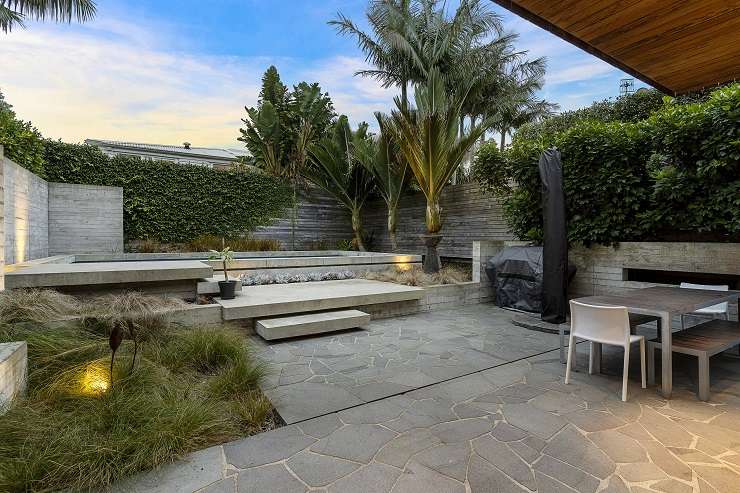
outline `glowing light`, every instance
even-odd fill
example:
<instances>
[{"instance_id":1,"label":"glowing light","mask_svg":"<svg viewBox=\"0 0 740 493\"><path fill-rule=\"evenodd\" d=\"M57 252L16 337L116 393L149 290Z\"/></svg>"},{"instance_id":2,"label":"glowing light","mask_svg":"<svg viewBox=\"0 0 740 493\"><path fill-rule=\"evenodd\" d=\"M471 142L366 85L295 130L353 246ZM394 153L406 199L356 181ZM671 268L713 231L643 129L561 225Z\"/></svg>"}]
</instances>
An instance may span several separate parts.
<instances>
[{"instance_id":1,"label":"glowing light","mask_svg":"<svg viewBox=\"0 0 740 493\"><path fill-rule=\"evenodd\" d=\"M396 267L399 272L405 272L411 270L412 266L411 264L407 263L399 263L401 264L396 264Z\"/></svg>"},{"instance_id":2,"label":"glowing light","mask_svg":"<svg viewBox=\"0 0 740 493\"><path fill-rule=\"evenodd\" d=\"M110 382L108 373L108 369L100 366L91 365L87 367L82 379L82 389L84 393L97 395L106 392L110 386Z\"/></svg>"}]
</instances>

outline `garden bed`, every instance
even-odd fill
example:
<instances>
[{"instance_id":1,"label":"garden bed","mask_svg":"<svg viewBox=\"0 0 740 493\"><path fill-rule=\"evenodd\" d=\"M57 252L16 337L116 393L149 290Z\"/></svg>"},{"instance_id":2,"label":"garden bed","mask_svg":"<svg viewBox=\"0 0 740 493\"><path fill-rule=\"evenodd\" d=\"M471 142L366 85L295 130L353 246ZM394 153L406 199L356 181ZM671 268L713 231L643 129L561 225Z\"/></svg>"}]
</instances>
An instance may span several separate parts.
<instances>
[{"instance_id":1,"label":"garden bed","mask_svg":"<svg viewBox=\"0 0 740 493\"><path fill-rule=\"evenodd\" d=\"M131 293L103 298L83 305L74 298L51 291L17 290L0 294L0 342L23 340L28 341L28 376L27 395L16 402L0 420L0 491L44 491L66 489L74 491L105 487L117 480L171 461L186 453L276 427L279 419L258 385L266 370L250 353L246 339L229 327L179 327L171 324L163 313L174 308L160 299ZM123 339L111 366L110 333L121 328Z\"/></svg>"}]
</instances>

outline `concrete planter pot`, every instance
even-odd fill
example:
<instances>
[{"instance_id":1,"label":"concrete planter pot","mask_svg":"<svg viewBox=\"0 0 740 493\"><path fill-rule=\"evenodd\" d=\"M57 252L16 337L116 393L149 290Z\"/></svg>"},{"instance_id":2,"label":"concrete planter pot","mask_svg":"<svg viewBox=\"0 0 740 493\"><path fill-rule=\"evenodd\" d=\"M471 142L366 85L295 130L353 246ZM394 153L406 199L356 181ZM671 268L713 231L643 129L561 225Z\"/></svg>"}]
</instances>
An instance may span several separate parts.
<instances>
[{"instance_id":1,"label":"concrete planter pot","mask_svg":"<svg viewBox=\"0 0 740 493\"><path fill-rule=\"evenodd\" d=\"M420 236L426 248L426 251L423 262L423 271L428 274L438 273L441 268L441 260L437 251L437 247L443 236L439 234L425 234Z\"/></svg>"},{"instance_id":2,"label":"concrete planter pot","mask_svg":"<svg viewBox=\"0 0 740 493\"><path fill-rule=\"evenodd\" d=\"M226 281L219 281L218 283L220 294L221 299L226 300L235 298L235 292L236 286L238 281L234 280L228 280Z\"/></svg>"}]
</instances>

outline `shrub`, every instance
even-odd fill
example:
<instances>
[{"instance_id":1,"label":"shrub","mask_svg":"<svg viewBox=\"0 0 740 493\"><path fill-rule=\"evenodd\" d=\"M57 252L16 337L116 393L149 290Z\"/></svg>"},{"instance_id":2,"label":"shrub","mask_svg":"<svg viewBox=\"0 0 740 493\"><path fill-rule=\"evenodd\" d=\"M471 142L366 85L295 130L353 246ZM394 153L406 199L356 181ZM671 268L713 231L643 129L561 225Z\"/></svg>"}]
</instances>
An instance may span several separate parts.
<instances>
[{"instance_id":1,"label":"shrub","mask_svg":"<svg viewBox=\"0 0 740 493\"><path fill-rule=\"evenodd\" d=\"M125 156L108 157L94 146L47 141L45 152L45 171L49 181L123 187L124 197L124 232L127 239L154 239L164 242L187 242L203 235L238 236L281 215L292 203L292 193L290 187L280 179L260 173L242 170L216 170L201 166L180 164L166 161L156 161Z\"/></svg>"},{"instance_id":2,"label":"shrub","mask_svg":"<svg viewBox=\"0 0 740 493\"><path fill-rule=\"evenodd\" d=\"M4 148L4 155L19 165L44 178L44 140L40 133L31 123L18 119L10 104L6 103L0 91L0 143Z\"/></svg>"},{"instance_id":3,"label":"shrub","mask_svg":"<svg viewBox=\"0 0 740 493\"><path fill-rule=\"evenodd\" d=\"M274 251L281 250L281 245L279 241L274 239L264 239L245 237L226 237L211 235L203 235L189 242L181 248L181 251L196 252L206 252L212 250L220 250L225 245L230 247L232 251L239 252L262 251Z\"/></svg>"},{"instance_id":4,"label":"shrub","mask_svg":"<svg viewBox=\"0 0 740 493\"><path fill-rule=\"evenodd\" d=\"M537 163L541 152L553 144L562 154L569 241L574 242L611 244L620 241L638 241L683 238L730 241L740 235L740 82L714 91L705 102L683 104L672 101L646 119L636 122L582 120L563 132L531 138L518 134L502 159L486 145L476 157L476 173L483 189L494 192L502 201L505 216L513 234L522 239L539 241L542 237L541 187Z\"/></svg>"}]
</instances>

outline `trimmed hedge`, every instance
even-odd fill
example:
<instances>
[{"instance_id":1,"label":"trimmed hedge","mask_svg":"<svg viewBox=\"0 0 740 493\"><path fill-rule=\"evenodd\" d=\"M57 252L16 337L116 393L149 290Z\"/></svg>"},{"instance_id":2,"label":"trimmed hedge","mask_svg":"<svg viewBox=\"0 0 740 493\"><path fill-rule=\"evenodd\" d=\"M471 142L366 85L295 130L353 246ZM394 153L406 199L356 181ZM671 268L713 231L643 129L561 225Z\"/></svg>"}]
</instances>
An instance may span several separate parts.
<instances>
[{"instance_id":1,"label":"trimmed hedge","mask_svg":"<svg viewBox=\"0 0 740 493\"><path fill-rule=\"evenodd\" d=\"M507 221L516 237L540 242L542 234L541 186L537 166L540 153L553 144L561 151L564 171L564 184L571 242L611 244L620 241L636 241L678 239L701 239L709 241L736 241L740 236L740 82L714 91L705 102L682 104L672 101L646 119L635 123L587 121L577 122L568 130L534 138L517 135L511 147L502 156L487 149L494 143L486 144L477 154L473 172L483 188L492 191L502 200Z\"/></svg>"},{"instance_id":2,"label":"trimmed hedge","mask_svg":"<svg viewBox=\"0 0 740 493\"><path fill-rule=\"evenodd\" d=\"M109 157L93 146L47 141L45 150L46 176L49 181L123 187L124 193L124 233L127 239L151 239L166 242L185 242L208 234L228 236L244 234L282 214L286 208L292 206L292 190L286 183L274 177L250 171L238 170L221 171L199 166L121 156Z\"/></svg>"}]
</instances>

